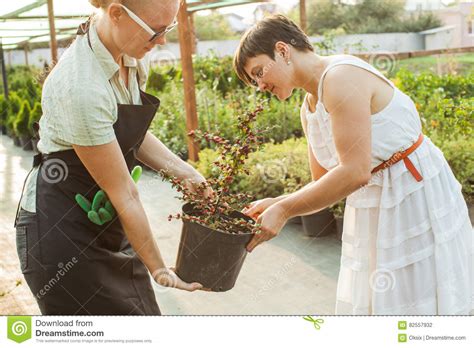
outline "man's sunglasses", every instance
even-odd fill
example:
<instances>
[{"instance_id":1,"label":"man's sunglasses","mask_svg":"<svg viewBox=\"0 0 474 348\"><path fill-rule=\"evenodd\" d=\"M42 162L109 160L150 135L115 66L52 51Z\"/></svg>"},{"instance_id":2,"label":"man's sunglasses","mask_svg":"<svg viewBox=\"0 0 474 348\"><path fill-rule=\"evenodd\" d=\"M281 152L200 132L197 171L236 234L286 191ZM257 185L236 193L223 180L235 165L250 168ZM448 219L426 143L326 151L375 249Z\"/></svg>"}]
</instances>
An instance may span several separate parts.
<instances>
[{"instance_id":1,"label":"man's sunglasses","mask_svg":"<svg viewBox=\"0 0 474 348\"><path fill-rule=\"evenodd\" d=\"M134 13L124 5L120 5L127 13L132 20L133 20L138 24L148 33L153 36L149 39L149 43L153 41L157 38L165 35L172 30L179 24L176 20L169 26L161 30L156 32Z\"/></svg>"}]
</instances>

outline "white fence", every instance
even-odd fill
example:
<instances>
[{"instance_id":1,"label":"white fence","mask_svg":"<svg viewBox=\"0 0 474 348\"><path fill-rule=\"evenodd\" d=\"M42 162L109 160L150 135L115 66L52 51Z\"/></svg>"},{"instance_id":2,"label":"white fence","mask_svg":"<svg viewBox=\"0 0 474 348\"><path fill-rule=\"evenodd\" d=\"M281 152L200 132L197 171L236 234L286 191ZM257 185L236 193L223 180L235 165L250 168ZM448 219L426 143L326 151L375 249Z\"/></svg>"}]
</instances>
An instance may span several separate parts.
<instances>
[{"instance_id":1,"label":"white fence","mask_svg":"<svg viewBox=\"0 0 474 348\"><path fill-rule=\"evenodd\" d=\"M335 37L332 41L335 52L357 53L382 51L387 52L405 52L444 48L450 48L450 38L451 32L448 30L442 30L428 35L423 33L393 33L371 34L344 35ZM206 41L198 42L197 47L197 54L204 56L208 55L212 52L220 57L224 56L233 55L238 45L239 40L224 40L222 41ZM170 43L163 46L155 48L152 52L152 61L171 60L180 59L180 51L178 43ZM50 61L50 49L36 49L28 53L28 61L30 65L43 66L45 61ZM12 65L25 64L25 54L23 50L5 52L5 57L7 65ZM323 41L324 37L310 37L311 43L317 43ZM65 50L60 49L59 55Z\"/></svg>"}]
</instances>

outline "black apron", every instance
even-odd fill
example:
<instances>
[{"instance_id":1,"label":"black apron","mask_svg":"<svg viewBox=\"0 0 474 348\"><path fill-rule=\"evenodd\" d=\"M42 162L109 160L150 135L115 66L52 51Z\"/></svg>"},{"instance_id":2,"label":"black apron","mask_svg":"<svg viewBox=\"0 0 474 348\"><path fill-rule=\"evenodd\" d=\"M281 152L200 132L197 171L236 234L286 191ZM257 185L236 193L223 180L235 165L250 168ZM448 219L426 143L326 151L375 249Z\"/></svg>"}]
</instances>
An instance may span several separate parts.
<instances>
[{"instance_id":1,"label":"black apron","mask_svg":"<svg viewBox=\"0 0 474 348\"><path fill-rule=\"evenodd\" d=\"M36 187L36 214L29 213L22 209L15 222L17 233L17 245L22 271L31 290L35 296L42 314L49 315L133 315L160 315L148 270L132 248L117 216L113 220L101 226L92 223L75 200L75 195L79 192L91 201L99 188L73 149L49 154L39 154L35 156L33 167L39 166ZM136 155L161 102L155 97L140 90L142 105L118 105L118 117L114 127L116 138L124 155L129 171L137 164ZM80 25L78 35L88 34L89 24Z\"/></svg>"}]
</instances>

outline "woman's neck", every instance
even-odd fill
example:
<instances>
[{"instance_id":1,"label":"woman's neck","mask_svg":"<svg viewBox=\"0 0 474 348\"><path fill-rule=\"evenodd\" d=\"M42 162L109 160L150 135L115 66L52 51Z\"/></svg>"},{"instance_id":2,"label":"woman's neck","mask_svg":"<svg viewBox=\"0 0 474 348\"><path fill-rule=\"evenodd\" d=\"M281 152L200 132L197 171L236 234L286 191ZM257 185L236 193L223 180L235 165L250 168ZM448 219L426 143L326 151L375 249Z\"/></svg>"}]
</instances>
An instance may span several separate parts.
<instances>
[{"instance_id":1,"label":"woman's neck","mask_svg":"<svg viewBox=\"0 0 474 348\"><path fill-rule=\"evenodd\" d=\"M101 16L96 22L96 28L98 36L101 41L106 48L111 54L115 62L121 66L122 66L122 62L123 54L119 48L114 42L111 35L107 21L107 19L105 16Z\"/></svg>"},{"instance_id":2,"label":"woman's neck","mask_svg":"<svg viewBox=\"0 0 474 348\"><path fill-rule=\"evenodd\" d=\"M301 88L312 95L317 96L317 93L320 79L323 72L327 65L325 57L323 57L311 52L307 53L298 52L297 55L300 56L293 60L295 67L295 84L297 88Z\"/></svg>"}]
</instances>

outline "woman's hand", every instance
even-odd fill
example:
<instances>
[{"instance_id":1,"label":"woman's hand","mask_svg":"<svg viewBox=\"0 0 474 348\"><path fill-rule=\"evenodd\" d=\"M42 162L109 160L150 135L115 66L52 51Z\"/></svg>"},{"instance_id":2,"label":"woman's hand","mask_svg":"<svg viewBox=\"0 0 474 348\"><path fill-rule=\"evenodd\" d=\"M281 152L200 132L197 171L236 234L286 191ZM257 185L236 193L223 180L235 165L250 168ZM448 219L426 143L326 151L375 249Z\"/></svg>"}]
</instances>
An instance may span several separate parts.
<instances>
[{"instance_id":1,"label":"woman's hand","mask_svg":"<svg viewBox=\"0 0 474 348\"><path fill-rule=\"evenodd\" d=\"M250 217L255 220L257 220L262 213L268 208L272 205L276 203L278 200L277 198L266 198L252 202L249 206L249 207L242 209L242 213Z\"/></svg>"},{"instance_id":2,"label":"woman's hand","mask_svg":"<svg viewBox=\"0 0 474 348\"><path fill-rule=\"evenodd\" d=\"M246 247L247 251L252 252L254 248L265 241L267 241L277 236L289 218L286 214L285 210L277 203L272 205L261 214L257 220L257 223L260 227L260 231L255 234L252 239Z\"/></svg>"},{"instance_id":3,"label":"woman's hand","mask_svg":"<svg viewBox=\"0 0 474 348\"><path fill-rule=\"evenodd\" d=\"M201 184L206 182L206 180L202 175L198 174L194 174L194 175L187 178L183 180L184 185L190 190L195 194L197 190ZM214 196L214 192L210 186L208 184L208 186L204 191L204 197L209 198L213 197Z\"/></svg>"},{"instance_id":4,"label":"woman's hand","mask_svg":"<svg viewBox=\"0 0 474 348\"><path fill-rule=\"evenodd\" d=\"M175 268L163 268L153 271L152 276L156 283L162 286L167 287L176 288L181 290L185 290L191 292L202 289L203 287L201 284L196 282L192 283L187 283L180 279L175 272Z\"/></svg>"}]
</instances>

